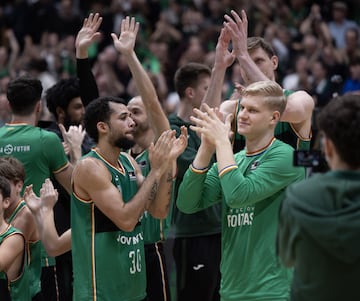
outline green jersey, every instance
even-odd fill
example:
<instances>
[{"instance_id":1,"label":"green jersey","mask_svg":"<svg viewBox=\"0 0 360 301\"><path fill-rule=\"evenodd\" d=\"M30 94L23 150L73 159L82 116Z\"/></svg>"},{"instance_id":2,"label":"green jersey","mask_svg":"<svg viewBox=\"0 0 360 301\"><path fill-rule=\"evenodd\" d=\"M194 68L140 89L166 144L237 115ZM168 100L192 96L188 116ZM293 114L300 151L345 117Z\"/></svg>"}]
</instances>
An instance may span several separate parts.
<instances>
[{"instance_id":1,"label":"green jersey","mask_svg":"<svg viewBox=\"0 0 360 301\"><path fill-rule=\"evenodd\" d=\"M23 190L28 185L33 184L33 190L38 195L41 188L46 179L68 167L69 163L62 144L59 138L56 134L31 125L22 123L20 124L7 124L0 128L0 156L12 156L18 159L24 166L26 177L24 183ZM56 261L52 258L48 257L43 249L42 258L43 266L54 265Z\"/></svg>"},{"instance_id":2,"label":"green jersey","mask_svg":"<svg viewBox=\"0 0 360 301\"><path fill-rule=\"evenodd\" d=\"M27 268L26 261L26 249L24 245L24 250L23 261L22 265L21 272L17 279L8 282L8 284L11 300L16 301L30 301L31 299L29 288L29 281ZM4 240L13 235L22 235L25 244L25 240L22 233L18 230L10 225L0 234L0 246ZM6 277L4 273L1 278Z\"/></svg>"},{"instance_id":3,"label":"green jersey","mask_svg":"<svg viewBox=\"0 0 360 301\"><path fill-rule=\"evenodd\" d=\"M171 209L166 219L157 219L153 217L146 211L143 216L141 223L143 228L144 240L144 244L156 243L156 242L165 240L170 226L171 218L171 214L172 210ZM148 155L148 150L146 150L141 153L137 155L135 159L141 169L143 176L146 177L150 171L150 167ZM172 206L169 207L172 208Z\"/></svg>"},{"instance_id":4,"label":"green jersey","mask_svg":"<svg viewBox=\"0 0 360 301\"><path fill-rule=\"evenodd\" d=\"M30 293L31 297L33 297L40 292L41 288L41 281L40 283L41 273L41 244L40 240L36 241L31 241L27 242L27 248L26 246L27 254L27 260L29 279ZM21 200L7 221L10 225L18 214L26 205L25 201Z\"/></svg>"},{"instance_id":5,"label":"green jersey","mask_svg":"<svg viewBox=\"0 0 360 301\"><path fill-rule=\"evenodd\" d=\"M257 152L248 153L244 150L234 155L237 167L226 172L219 177L217 163L213 165L207 173L197 173L191 169L187 171L180 187L177 202L179 209L189 213L196 212L221 201L222 205L222 256L220 269L222 275L220 292L222 301L245 300L287 300L289 295L291 272L282 267L278 263L275 250L275 241L279 206L284 196L284 190L291 183L303 179L305 175L305 169L292 166L293 147L274 139L267 147Z\"/></svg>"},{"instance_id":6,"label":"green jersey","mask_svg":"<svg viewBox=\"0 0 360 301\"><path fill-rule=\"evenodd\" d=\"M295 149L300 150L309 150L311 145L311 132L309 133L309 137L303 137L297 132L292 124L287 122L278 122L275 129L275 137L284 142L290 145ZM245 138L238 133L237 127L236 117L232 125L232 129L233 133L235 133L234 137L233 146L234 153L238 152L244 148L245 144ZM240 108L240 100L237 101L235 112L237 117ZM289 90L284 90L284 94L286 98L294 92Z\"/></svg>"},{"instance_id":7,"label":"green jersey","mask_svg":"<svg viewBox=\"0 0 360 301\"><path fill-rule=\"evenodd\" d=\"M129 301L144 300L146 293L146 272L142 229L140 221L132 232L125 232L120 229L98 209L92 200L83 200L73 192L71 202L72 255L73 259L74 285L74 300L79 301L83 300L110 301L116 300ZM118 162L119 167L114 166L93 149L92 151L83 157L93 157L104 163L111 175L113 184L121 193L125 203L129 201L138 191L137 181L134 168L127 154L121 152Z\"/></svg>"},{"instance_id":8,"label":"green jersey","mask_svg":"<svg viewBox=\"0 0 360 301\"><path fill-rule=\"evenodd\" d=\"M174 224L175 236L180 238L187 237L195 237L199 236L217 234L221 232L221 206L216 204L193 214L185 214L174 207L172 222ZM179 187L183 179L184 174L194 159L201 142L201 141L197 134L189 128L191 124L184 121L175 115L169 116L170 128L176 131L178 137L180 134L180 129L182 125L186 126L188 130L188 144L184 152L177 158L177 166L178 170L175 185L174 193L175 201L176 199ZM192 197L189 193L189 201L191 201Z\"/></svg>"},{"instance_id":9,"label":"green jersey","mask_svg":"<svg viewBox=\"0 0 360 301\"><path fill-rule=\"evenodd\" d=\"M0 156L12 156L18 159L24 166L26 177L24 183L24 188L28 185L33 184L33 190L38 196L40 189L46 178L50 178L51 175L59 172L67 167L69 163L64 151L63 145L57 135L37 127L26 124L7 124L0 128Z\"/></svg>"}]
</instances>

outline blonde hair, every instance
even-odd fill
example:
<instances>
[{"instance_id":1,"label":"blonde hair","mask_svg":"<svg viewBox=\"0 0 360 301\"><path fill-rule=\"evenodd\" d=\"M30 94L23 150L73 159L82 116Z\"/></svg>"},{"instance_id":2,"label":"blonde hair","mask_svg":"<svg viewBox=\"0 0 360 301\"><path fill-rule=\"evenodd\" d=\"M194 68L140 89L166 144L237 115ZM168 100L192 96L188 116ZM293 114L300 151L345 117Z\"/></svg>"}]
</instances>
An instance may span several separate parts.
<instances>
[{"instance_id":1,"label":"blonde hair","mask_svg":"<svg viewBox=\"0 0 360 301\"><path fill-rule=\"evenodd\" d=\"M279 111L281 115L284 111L286 106L286 99L283 90L280 85L273 81L268 80L266 81L261 81L253 83L243 89L241 93L242 97L253 96L259 96L263 98L266 105L271 109L275 111Z\"/></svg>"}]
</instances>

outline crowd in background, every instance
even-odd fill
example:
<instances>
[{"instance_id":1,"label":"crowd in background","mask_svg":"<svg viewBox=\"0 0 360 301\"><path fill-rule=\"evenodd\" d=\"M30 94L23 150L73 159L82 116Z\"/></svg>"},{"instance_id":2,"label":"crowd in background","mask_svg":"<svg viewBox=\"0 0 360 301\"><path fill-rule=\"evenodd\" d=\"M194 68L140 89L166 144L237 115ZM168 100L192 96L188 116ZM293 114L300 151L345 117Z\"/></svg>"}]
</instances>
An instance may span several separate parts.
<instances>
[{"instance_id":1,"label":"crowd in background","mask_svg":"<svg viewBox=\"0 0 360 301\"><path fill-rule=\"evenodd\" d=\"M127 15L135 16L142 29L137 42L137 51L141 61L150 73L160 99L167 113L176 111L177 96L174 92L173 79L176 68L190 61L204 63L212 67L217 38L224 19L224 14L233 9L237 12L244 8L247 12L249 21L249 36L262 36L272 44L279 58L279 67L277 71L277 80L284 88L295 90L303 89L313 96L318 108L324 106L334 93L341 94L360 90L360 59L359 34L360 14L355 0L347 2L294 0L251 1L185 0L181 1L167 0L93 0L89 1L71 0L20 0L16 1L1 1L0 11L0 103L4 101L6 86L10 79L26 73L41 79L45 91L59 80L76 75L76 65L74 45L75 36L88 12L98 12L104 17L101 28L102 36L89 50L89 55L99 89L100 95L115 95L128 99L137 94L131 75L122 55L116 52L112 45L110 32L119 33L121 20ZM224 99L230 97L235 82L242 82L238 66L234 64L227 72L223 90ZM7 121L7 112L2 111L2 123ZM51 118L45 107L43 120Z\"/></svg>"}]
</instances>

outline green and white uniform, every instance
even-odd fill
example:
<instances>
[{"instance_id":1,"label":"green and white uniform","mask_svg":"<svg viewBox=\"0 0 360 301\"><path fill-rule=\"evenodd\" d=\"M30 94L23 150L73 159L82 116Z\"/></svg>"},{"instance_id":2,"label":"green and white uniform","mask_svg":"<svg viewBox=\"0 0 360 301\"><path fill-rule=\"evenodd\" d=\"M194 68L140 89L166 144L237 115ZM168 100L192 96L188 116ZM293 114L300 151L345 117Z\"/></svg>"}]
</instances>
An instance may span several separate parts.
<instances>
[{"instance_id":1,"label":"green and white uniform","mask_svg":"<svg viewBox=\"0 0 360 301\"><path fill-rule=\"evenodd\" d=\"M120 229L96 207L92 200L83 200L73 193L71 203L72 254L73 258L74 284L74 300L79 301L83 300L110 301L117 300L128 301L145 299L146 292L146 269L144 259L144 244L141 224L139 223L132 232L125 232ZM137 181L134 168L127 154L121 153L119 157L119 167L114 166L93 149L92 151L83 157L93 157L104 163L112 177L112 182L120 191L126 204L138 191Z\"/></svg>"},{"instance_id":2,"label":"green and white uniform","mask_svg":"<svg viewBox=\"0 0 360 301\"><path fill-rule=\"evenodd\" d=\"M27 261L29 278L30 294L33 298L41 289L40 281L41 271L41 251L42 249L40 240L36 241L29 241L27 248L26 246L27 254ZM21 200L7 221L10 225L18 214L26 205L25 201Z\"/></svg>"},{"instance_id":3,"label":"green and white uniform","mask_svg":"<svg viewBox=\"0 0 360 301\"><path fill-rule=\"evenodd\" d=\"M243 150L235 155L236 166L219 176L216 162L207 173L198 173L189 167L180 186L177 202L179 209L187 213L191 213L208 207L222 200L222 233L221 286L220 292L222 301L249 300L268 300L279 301L288 299L291 279L291 271L287 270L279 265L275 252L275 241L279 206L284 196L284 190L291 183L303 179L305 175L305 169L292 166L293 148L279 140L273 139L266 148L253 153L247 153Z\"/></svg>"},{"instance_id":4,"label":"green and white uniform","mask_svg":"<svg viewBox=\"0 0 360 301\"><path fill-rule=\"evenodd\" d=\"M29 288L29 283L28 272L26 262L26 250L24 245L22 270L18 278L12 281L9 281L8 285L10 293L11 301L30 301L31 299ZM0 246L4 240L13 235L21 235L25 242L23 235L19 230L9 225L0 235ZM0 278L3 279L7 276L2 272Z\"/></svg>"}]
</instances>

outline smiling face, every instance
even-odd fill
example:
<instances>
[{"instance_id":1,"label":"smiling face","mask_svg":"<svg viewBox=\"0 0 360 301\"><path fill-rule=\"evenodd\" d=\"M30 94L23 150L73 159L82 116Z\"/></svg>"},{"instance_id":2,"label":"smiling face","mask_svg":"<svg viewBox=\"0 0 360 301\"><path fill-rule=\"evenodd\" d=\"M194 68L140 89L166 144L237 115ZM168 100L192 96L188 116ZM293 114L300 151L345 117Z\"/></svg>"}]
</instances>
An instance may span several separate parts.
<instances>
[{"instance_id":1,"label":"smiling face","mask_svg":"<svg viewBox=\"0 0 360 301\"><path fill-rule=\"evenodd\" d=\"M127 106L128 109L131 113L131 117L135 123L134 128L134 135L135 137L143 133L148 131L150 127L148 119L143 102L142 101L141 97L137 96L137 97L132 98L129 102Z\"/></svg>"}]
</instances>

